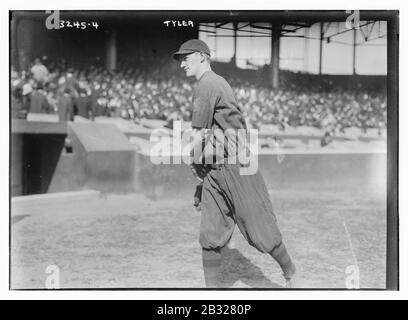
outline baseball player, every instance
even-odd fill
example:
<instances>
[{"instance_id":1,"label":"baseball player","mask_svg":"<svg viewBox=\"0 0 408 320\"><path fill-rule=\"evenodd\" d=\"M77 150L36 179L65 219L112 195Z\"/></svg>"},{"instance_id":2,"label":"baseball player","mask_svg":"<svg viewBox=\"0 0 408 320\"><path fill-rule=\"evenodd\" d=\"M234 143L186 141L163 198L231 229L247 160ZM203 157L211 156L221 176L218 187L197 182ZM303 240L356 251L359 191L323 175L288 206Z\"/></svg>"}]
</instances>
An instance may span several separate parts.
<instances>
[{"instance_id":1,"label":"baseball player","mask_svg":"<svg viewBox=\"0 0 408 320\"><path fill-rule=\"evenodd\" d=\"M257 172L251 175L241 175L240 170L241 164L208 164L201 139L199 142L192 146L191 153L193 161L192 166L193 171L200 182L194 198L195 206L201 210L201 220L199 241L202 247L202 257L206 287L219 287L220 268L223 249L230 240L236 224L248 243L261 252L269 254L277 261L281 268L288 288L294 287L294 277L296 270L283 242L267 189L261 174ZM192 125L194 135L205 138L216 130L246 130L245 122L232 90L226 80L211 70L210 51L205 42L197 39L193 39L183 43L173 57L180 62L180 67L185 71L187 76L196 77L197 83L193 93L193 108Z\"/></svg>"}]
</instances>

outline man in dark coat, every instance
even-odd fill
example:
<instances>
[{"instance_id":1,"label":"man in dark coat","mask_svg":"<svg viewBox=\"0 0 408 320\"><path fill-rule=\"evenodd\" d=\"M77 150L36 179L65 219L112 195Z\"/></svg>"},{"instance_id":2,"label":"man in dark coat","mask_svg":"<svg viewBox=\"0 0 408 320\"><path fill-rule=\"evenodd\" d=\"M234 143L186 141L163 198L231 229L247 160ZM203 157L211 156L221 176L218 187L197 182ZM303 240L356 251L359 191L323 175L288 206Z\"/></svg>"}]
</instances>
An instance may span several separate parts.
<instances>
[{"instance_id":1,"label":"man in dark coat","mask_svg":"<svg viewBox=\"0 0 408 320\"><path fill-rule=\"evenodd\" d=\"M91 102L89 97L86 93L86 89L80 89L79 97L76 99L75 106L75 115L77 115L87 119L92 118L92 113Z\"/></svg>"},{"instance_id":2,"label":"man in dark coat","mask_svg":"<svg viewBox=\"0 0 408 320\"><path fill-rule=\"evenodd\" d=\"M29 111L31 113L48 113L50 112L52 108L50 104L47 99L46 94L41 83L37 84L37 88L31 95Z\"/></svg>"},{"instance_id":3,"label":"man in dark coat","mask_svg":"<svg viewBox=\"0 0 408 320\"><path fill-rule=\"evenodd\" d=\"M58 111L59 121L72 121L73 119L73 103L70 90L69 89L65 89L63 93L58 99L57 103Z\"/></svg>"}]
</instances>

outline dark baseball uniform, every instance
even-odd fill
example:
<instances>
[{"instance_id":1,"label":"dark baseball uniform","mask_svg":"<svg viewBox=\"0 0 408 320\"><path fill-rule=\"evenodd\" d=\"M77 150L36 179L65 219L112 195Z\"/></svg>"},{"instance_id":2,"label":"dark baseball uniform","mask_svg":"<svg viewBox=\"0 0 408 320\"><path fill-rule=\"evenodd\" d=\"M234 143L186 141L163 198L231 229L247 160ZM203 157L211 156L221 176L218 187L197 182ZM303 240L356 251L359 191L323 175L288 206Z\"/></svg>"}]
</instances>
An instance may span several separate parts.
<instances>
[{"instance_id":1,"label":"dark baseball uniform","mask_svg":"<svg viewBox=\"0 0 408 320\"><path fill-rule=\"evenodd\" d=\"M259 172L252 175L240 175L240 165L226 164L211 170L204 179L203 186L201 208L200 245L206 249L215 249L225 246L231 238L236 223L249 244L262 252L269 252L281 243L282 239L272 207L271 201L263 179ZM200 78L195 88L193 96L193 111L192 128L220 129L224 131L228 129L246 129L245 121L238 106L232 89L225 79L211 71L207 71Z\"/></svg>"},{"instance_id":2,"label":"dark baseball uniform","mask_svg":"<svg viewBox=\"0 0 408 320\"><path fill-rule=\"evenodd\" d=\"M88 96L84 95L81 94L75 101L75 114L87 119L91 118L90 117L90 113L92 110L90 98Z\"/></svg>"},{"instance_id":3,"label":"dark baseball uniform","mask_svg":"<svg viewBox=\"0 0 408 320\"><path fill-rule=\"evenodd\" d=\"M57 103L58 109L59 121L72 121L73 119L73 104L71 96L68 94L63 94L63 95L59 97Z\"/></svg>"},{"instance_id":4,"label":"dark baseball uniform","mask_svg":"<svg viewBox=\"0 0 408 320\"><path fill-rule=\"evenodd\" d=\"M34 91L31 96L29 111L31 113L47 113L50 111L51 107L45 95L41 90L38 91Z\"/></svg>"}]
</instances>

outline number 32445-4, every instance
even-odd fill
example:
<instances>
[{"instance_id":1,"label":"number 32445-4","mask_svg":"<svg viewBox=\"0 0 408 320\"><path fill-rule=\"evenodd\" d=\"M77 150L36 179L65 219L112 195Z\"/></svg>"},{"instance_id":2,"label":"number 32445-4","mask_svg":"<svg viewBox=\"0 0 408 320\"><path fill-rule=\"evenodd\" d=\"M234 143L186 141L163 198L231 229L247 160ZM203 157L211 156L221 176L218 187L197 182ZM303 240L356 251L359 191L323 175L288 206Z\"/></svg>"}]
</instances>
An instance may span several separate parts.
<instances>
[{"instance_id":1,"label":"number 32445-4","mask_svg":"<svg viewBox=\"0 0 408 320\"><path fill-rule=\"evenodd\" d=\"M75 22L64 20L59 20L60 24L59 27L62 28L67 27L65 28L70 28L85 29L88 27L92 27L96 29L98 29L99 26L97 22L96 21L88 22L81 22L75 21Z\"/></svg>"}]
</instances>

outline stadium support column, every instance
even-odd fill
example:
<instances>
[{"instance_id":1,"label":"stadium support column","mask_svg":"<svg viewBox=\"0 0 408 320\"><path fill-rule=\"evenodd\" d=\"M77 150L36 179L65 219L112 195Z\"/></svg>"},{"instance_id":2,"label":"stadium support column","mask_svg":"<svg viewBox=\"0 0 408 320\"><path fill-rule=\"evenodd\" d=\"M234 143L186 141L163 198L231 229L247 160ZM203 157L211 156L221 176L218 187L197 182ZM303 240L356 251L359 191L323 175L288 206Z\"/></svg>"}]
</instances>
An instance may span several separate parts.
<instances>
[{"instance_id":1,"label":"stadium support column","mask_svg":"<svg viewBox=\"0 0 408 320\"><path fill-rule=\"evenodd\" d=\"M17 36L18 24L18 20L19 18L15 15L17 14L10 13L11 17L10 31L11 39L11 57L12 61L11 62L14 67L18 70L20 70L19 64L18 45Z\"/></svg>"},{"instance_id":2,"label":"stadium support column","mask_svg":"<svg viewBox=\"0 0 408 320\"><path fill-rule=\"evenodd\" d=\"M319 75L323 74L322 73L322 66L323 48L323 42L324 32L323 27L324 29L324 23L322 22L320 22L320 38L319 45L320 43L319 50Z\"/></svg>"},{"instance_id":3,"label":"stadium support column","mask_svg":"<svg viewBox=\"0 0 408 320\"><path fill-rule=\"evenodd\" d=\"M110 32L107 34L106 51L106 68L111 71L116 69L117 59L117 51L116 36L116 32L112 31L114 32Z\"/></svg>"},{"instance_id":4,"label":"stadium support column","mask_svg":"<svg viewBox=\"0 0 408 320\"><path fill-rule=\"evenodd\" d=\"M309 40L310 34L309 36L310 30L310 28L304 28L304 47L303 45L304 51L304 56L303 60L304 64L304 72L309 72Z\"/></svg>"},{"instance_id":5,"label":"stadium support column","mask_svg":"<svg viewBox=\"0 0 408 320\"><path fill-rule=\"evenodd\" d=\"M355 27L353 29L353 75L356 75L356 45L357 47L356 42L356 37L357 31Z\"/></svg>"},{"instance_id":6,"label":"stadium support column","mask_svg":"<svg viewBox=\"0 0 408 320\"><path fill-rule=\"evenodd\" d=\"M272 24L272 36L271 57L271 66L270 71L271 87L276 89L279 85L279 62L280 42L281 24Z\"/></svg>"},{"instance_id":7,"label":"stadium support column","mask_svg":"<svg viewBox=\"0 0 408 320\"><path fill-rule=\"evenodd\" d=\"M236 65L237 49L237 33L238 23L234 22L233 24L234 40L234 51L232 61L234 68L237 64Z\"/></svg>"}]
</instances>

